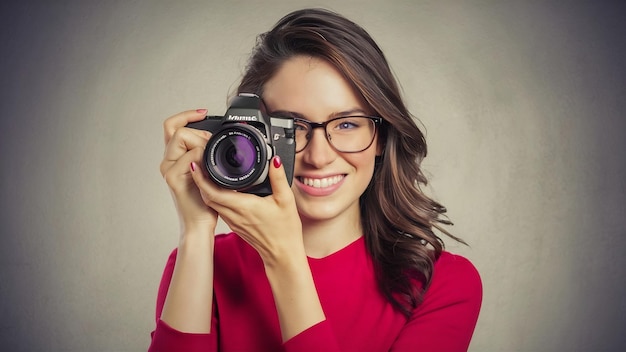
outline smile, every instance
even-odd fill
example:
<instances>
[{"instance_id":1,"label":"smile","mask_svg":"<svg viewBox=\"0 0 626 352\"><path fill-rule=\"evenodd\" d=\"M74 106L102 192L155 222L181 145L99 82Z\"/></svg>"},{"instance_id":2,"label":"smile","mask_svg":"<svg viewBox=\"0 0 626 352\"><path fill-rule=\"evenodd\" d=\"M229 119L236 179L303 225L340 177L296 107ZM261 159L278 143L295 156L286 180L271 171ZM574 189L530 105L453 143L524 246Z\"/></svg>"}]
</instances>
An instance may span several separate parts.
<instances>
[{"instance_id":1,"label":"smile","mask_svg":"<svg viewBox=\"0 0 626 352\"><path fill-rule=\"evenodd\" d=\"M304 184L311 187L318 188L324 188L332 186L340 182L344 177L344 175L335 175L335 176L324 178L317 178L299 177L300 181Z\"/></svg>"}]
</instances>

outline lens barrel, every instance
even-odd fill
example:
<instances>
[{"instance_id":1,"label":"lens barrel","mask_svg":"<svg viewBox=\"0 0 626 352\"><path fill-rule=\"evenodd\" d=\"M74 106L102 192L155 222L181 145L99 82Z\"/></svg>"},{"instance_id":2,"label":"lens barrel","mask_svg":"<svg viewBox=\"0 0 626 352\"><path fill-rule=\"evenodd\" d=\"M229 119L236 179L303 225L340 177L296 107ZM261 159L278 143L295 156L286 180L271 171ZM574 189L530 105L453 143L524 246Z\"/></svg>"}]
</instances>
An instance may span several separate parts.
<instances>
[{"instance_id":1,"label":"lens barrel","mask_svg":"<svg viewBox=\"0 0 626 352\"><path fill-rule=\"evenodd\" d=\"M242 190L261 183L265 181L268 171L268 162L270 157L267 144L263 135L255 128L246 124L232 123L213 134L206 147L204 158L209 175L215 182L225 188L237 190Z\"/></svg>"}]
</instances>

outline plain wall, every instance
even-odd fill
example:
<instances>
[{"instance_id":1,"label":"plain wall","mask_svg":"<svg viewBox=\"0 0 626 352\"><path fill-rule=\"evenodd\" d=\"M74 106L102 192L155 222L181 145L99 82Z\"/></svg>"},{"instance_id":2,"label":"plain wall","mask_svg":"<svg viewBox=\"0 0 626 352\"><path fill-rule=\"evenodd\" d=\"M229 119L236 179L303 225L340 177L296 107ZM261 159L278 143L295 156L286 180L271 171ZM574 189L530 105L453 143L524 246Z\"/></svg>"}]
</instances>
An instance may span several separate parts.
<instances>
[{"instance_id":1,"label":"plain wall","mask_svg":"<svg viewBox=\"0 0 626 352\"><path fill-rule=\"evenodd\" d=\"M430 154L423 164L431 180L431 193L448 208L454 234L468 241L469 248L447 240L448 249L472 259L485 282L483 307L471 347L471 351L626 351L626 220L626 150L625 7L606 1L301 1L145 1L2 1L1 12L0 203L0 346L6 351L141 351L147 348L154 323L154 306L158 283L168 254L177 245L178 221L169 193L157 169L162 156L162 120L186 109L207 108L216 115L225 112L227 96L238 81L256 36L291 10L315 5L334 9L363 25L383 48L401 84L408 105L426 128Z\"/></svg>"}]
</instances>

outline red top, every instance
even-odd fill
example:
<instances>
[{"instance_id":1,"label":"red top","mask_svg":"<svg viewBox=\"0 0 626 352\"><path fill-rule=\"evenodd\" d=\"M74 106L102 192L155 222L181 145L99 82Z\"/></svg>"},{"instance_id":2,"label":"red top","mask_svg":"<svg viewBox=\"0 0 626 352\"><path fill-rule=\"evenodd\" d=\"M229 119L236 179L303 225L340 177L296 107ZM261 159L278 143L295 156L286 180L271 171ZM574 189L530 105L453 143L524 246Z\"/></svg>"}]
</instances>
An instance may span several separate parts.
<instances>
[{"instance_id":1,"label":"red top","mask_svg":"<svg viewBox=\"0 0 626 352\"><path fill-rule=\"evenodd\" d=\"M211 334L190 334L175 330L159 319L173 272L177 250L172 251L165 268L158 293L156 312L156 329L152 333L152 342L149 351L376 351L467 351L478 316L482 298L482 284L478 273L468 259L444 251L435 265L432 281L423 301L413 312L410 318L395 310L378 290L372 262L362 237L341 250L321 259L308 259L326 319L282 344L279 322L271 290L261 258L255 250L235 234L218 235L215 242L214 303Z\"/></svg>"}]
</instances>

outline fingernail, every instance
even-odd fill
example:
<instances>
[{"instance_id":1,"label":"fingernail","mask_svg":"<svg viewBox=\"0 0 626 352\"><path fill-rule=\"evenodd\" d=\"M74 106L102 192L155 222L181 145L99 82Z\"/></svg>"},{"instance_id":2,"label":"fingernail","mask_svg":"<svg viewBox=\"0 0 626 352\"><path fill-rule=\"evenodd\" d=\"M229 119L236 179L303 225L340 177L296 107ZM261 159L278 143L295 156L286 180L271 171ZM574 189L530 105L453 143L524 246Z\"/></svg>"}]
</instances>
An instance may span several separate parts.
<instances>
[{"instance_id":1,"label":"fingernail","mask_svg":"<svg viewBox=\"0 0 626 352\"><path fill-rule=\"evenodd\" d=\"M279 168L281 166L282 162L280 156L276 155L278 156L275 156L273 160L273 164L275 168Z\"/></svg>"},{"instance_id":2,"label":"fingernail","mask_svg":"<svg viewBox=\"0 0 626 352\"><path fill-rule=\"evenodd\" d=\"M192 172L195 172L196 168L196 166L195 162L191 162L190 165L190 169L191 167Z\"/></svg>"},{"instance_id":3,"label":"fingernail","mask_svg":"<svg viewBox=\"0 0 626 352\"><path fill-rule=\"evenodd\" d=\"M207 109L198 109L195 111L199 114L205 114L207 113Z\"/></svg>"}]
</instances>

